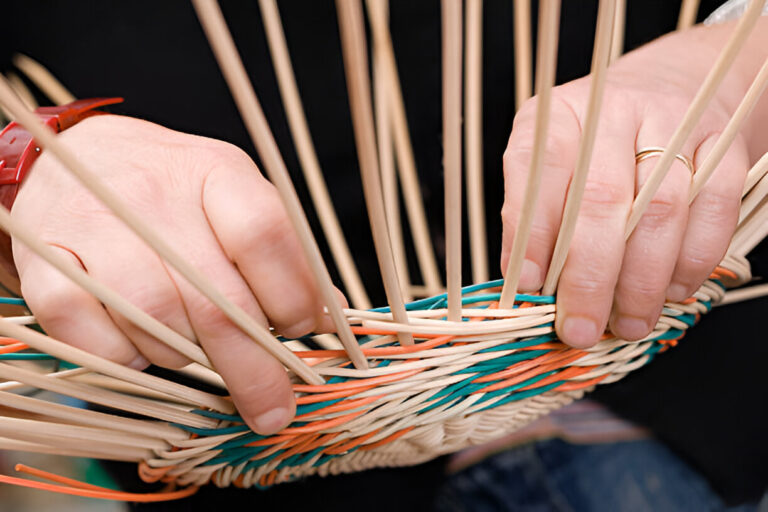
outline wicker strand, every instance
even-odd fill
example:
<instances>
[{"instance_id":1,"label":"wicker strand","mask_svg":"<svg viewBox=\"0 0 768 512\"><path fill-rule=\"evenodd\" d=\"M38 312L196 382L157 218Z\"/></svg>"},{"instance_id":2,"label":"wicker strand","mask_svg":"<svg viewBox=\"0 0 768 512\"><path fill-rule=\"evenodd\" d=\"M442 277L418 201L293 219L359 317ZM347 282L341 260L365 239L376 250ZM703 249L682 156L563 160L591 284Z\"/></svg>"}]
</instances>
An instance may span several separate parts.
<instances>
[{"instance_id":1,"label":"wicker strand","mask_svg":"<svg viewBox=\"0 0 768 512\"><path fill-rule=\"evenodd\" d=\"M465 123L464 143L466 150L466 168L467 208L469 228L469 243L472 268L472 282L477 283L489 281L487 238L485 211L483 167L483 126L482 61L483 19L483 0L469 0L466 5L465 85L464 115Z\"/></svg>"},{"instance_id":2,"label":"wicker strand","mask_svg":"<svg viewBox=\"0 0 768 512\"><path fill-rule=\"evenodd\" d=\"M23 54L15 54L12 59L13 65L20 70L49 98L57 105L64 105L72 102L76 99L72 93L52 74L48 70L35 60Z\"/></svg>"},{"instance_id":3,"label":"wicker strand","mask_svg":"<svg viewBox=\"0 0 768 512\"><path fill-rule=\"evenodd\" d=\"M412 300L410 278L404 242L400 211L398 183L394 157L392 112L391 104L392 100L386 70L386 51L381 43L374 40L373 47L374 107L379 161L385 210L396 269L400 281L401 291L405 302ZM388 20L389 0L367 0L366 5L370 20L381 18Z\"/></svg>"},{"instance_id":4,"label":"wicker strand","mask_svg":"<svg viewBox=\"0 0 768 512\"><path fill-rule=\"evenodd\" d=\"M446 273L448 312L448 318L452 321L460 321L462 273L462 156L461 124L462 98L462 0L442 0L441 7L442 21L443 121L443 134L444 146L443 159L445 199L444 206L445 217Z\"/></svg>"},{"instance_id":5,"label":"wicker strand","mask_svg":"<svg viewBox=\"0 0 768 512\"><path fill-rule=\"evenodd\" d=\"M361 6L359 0L337 0L337 6L352 117L363 182L364 193L369 212L369 218L388 303L391 309L400 322L407 324L407 317L392 254L392 250L385 216L376 148L365 48L365 32ZM413 344L412 335L404 332L398 334L401 345Z\"/></svg>"},{"instance_id":6,"label":"wicker strand","mask_svg":"<svg viewBox=\"0 0 768 512\"><path fill-rule=\"evenodd\" d=\"M435 295L442 292L442 286L428 225L409 132L405 108L392 41L385 19L381 14L381 9L368 9L374 42L381 53L382 63L388 87L393 129L395 153L407 216L413 239L416 255L425 289L424 295Z\"/></svg>"},{"instance_id":7,"label":"wicker strand","mask_svg":"<svg viewBox=\"0 0 768 512\"><path fill-rule=\"evenodd\" d=\"M531 97L533 80L532 63L531 6L531 0L513 0L514 14L514 54L515 76L515 109L519 110L526 100Z\"/></svg>"},{"instance_id":8,"label":"wicker strand","mask_svg":"<svg viewBox=\"0 0 768 512\"><path fill-rule=\"evenodd\" d=\"M567 255L576 226L576 222L585 188L597 132L611 49L611 38L617 0L601 0L599 6L591 72L591 82L586 114L584 119L574 172L569 187L561 223L551 261L542 290L543 295L554 295Z\"/></svg>"},{"instance_id":9,"label":"wicker strand","mask_svg":"<svg viewBox=\"0 0 768 512\"><path fill-rule=\"evenodd\" d=\"M532 225L542 174L549 122L552 90L555 80L555 75L560 7L560 0L541 0L540 5L536 75L536 91L538 98L532 155L526 186L524 203L521 208L521 214L517 224L505 274L505 280L499 307L505 309L512 307L516 293Z\"/></svg>"},{"instance_id":10,"label":"wicker strand","mask_svg":"<svg viewBox=\"0 0 768 512\"><path fill-rule=\"evenodd\" d=\"M285 38L278 8L275 0L259 0L264 26L281 95L294 143L317 215L337 266L342 281L352 304L359 308L368 309L371 305L341 228L326 185L309 130L305 113L302 105Z\"/></svg>"},{"instance_id":11,"label":"wicker strand","mask_svg":"<svg viewBox=\"0 0 768 512\"><path fill-rule=\"evenodd\" d=\"M617 0L614 14L615 14L613 26L609 64L615 62L618 58L622 56L624 50L626 25L626 4L627 0Z\"/></svg>"},{"instance_id":12,"label":"wicker strand","mask_svg":"<svg viewBox=\"0 0 768 512\"><path fill-rule=\"evenodd\" d=\"M362 355L355 339L345 321L331 278L289 175L287 168L239 55L220 8L217 0L193 0L196 11L244 122L272 183L276 187L301 246L327 310L338 335L356 368L367 369L367 361Z\"/></svg>"},{"instance_id":13,"label":"wicker strand","mask_svg":"<svg viewBox=\"0 0 768 512\"><path fill-rule=\"evenodd\" d=\"M691 27L695 24L699 8L700 0L683 0L677 26L677 30L685 30Z\"/></svg>"}]
</instances>

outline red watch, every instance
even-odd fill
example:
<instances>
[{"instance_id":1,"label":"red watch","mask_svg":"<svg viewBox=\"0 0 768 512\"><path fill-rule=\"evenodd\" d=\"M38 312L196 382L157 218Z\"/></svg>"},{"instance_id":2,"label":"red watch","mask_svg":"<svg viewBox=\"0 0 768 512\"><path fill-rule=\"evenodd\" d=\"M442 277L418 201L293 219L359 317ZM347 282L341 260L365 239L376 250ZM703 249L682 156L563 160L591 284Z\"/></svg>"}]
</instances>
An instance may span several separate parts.
<instances>
[{"instance_id":1,"label":"red watch","mask_svg":"<svg viewBox=\"0 0 768 512\"><path fill-rule=\"evenodd\" d=\"M0 204L10 209L16 197L20 185L25 176L41 152L41 148L36 143L29 132L16 122L12 122L0 132ZM49 128L58 133L72 126L86 118L104 113L93 109L108 105L121 103L123 98L94 98L78 100L66 105L50 107L41 107L36 110L37 115ZM0 257L12 266L12 258L10 238L3 232L0 241Z\"/></svg>"}]
</instances>

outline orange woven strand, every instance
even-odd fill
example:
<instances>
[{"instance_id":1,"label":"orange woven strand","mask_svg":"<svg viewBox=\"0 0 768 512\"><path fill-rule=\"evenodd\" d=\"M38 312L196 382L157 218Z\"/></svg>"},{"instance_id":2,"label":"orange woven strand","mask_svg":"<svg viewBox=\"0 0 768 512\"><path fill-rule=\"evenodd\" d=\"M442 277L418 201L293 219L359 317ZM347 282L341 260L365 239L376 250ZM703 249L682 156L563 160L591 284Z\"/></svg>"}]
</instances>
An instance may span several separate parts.
<instances>
[{"instance_id":1,"label":"orange woven strand","mask_svg":"<svg viewBox=\"0 0 768 512\"><path fill-rule=\"evenodd\" d=\"M198 490L197 485L177 490L148 493L133 493L110 489L81 482L42 470L18 464L15 469L20 472L34 475L63 485L53 484L4 475L0 475L0 482L33 489L44 490L61 494L118 501L142 502L142 503L170 501L187 497L195 494Z\"/></svg>"}]
</instances>

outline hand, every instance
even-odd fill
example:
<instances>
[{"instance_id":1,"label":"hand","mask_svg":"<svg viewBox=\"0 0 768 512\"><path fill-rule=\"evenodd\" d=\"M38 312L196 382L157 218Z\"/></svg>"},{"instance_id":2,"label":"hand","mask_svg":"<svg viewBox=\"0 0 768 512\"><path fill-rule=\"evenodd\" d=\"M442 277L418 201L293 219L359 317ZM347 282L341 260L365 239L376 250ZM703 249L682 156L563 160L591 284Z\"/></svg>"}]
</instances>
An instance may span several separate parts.
<instances>
[{"instance_id":1,"label":"hand","mask_svg":"<svg viewBox=\"0 0 768 512\"><path fill-rule=\"evenodd\" d=\"M613 333L624 339L639 340L651 332L659 317L665 300L681 301L693 294L724 256L735 228L745 176L750 163L747 139L739 136L691 207L687 204L692 173L677 159L629 240L625 244L624 233L632 201L655 165L654 158L635 165L635 154L644 147L666 146L717 54L711 38L726 31L724 27L698 29L664 38L621 58L609 70L596 141L585 192L571 248L558 286L556 331L566 344L581 348L595 345L608 325ZM520 291L535 291L542 287L557 235L567 191L574 166L591 82L586 77L554 89L541 191L520 283ZM502 269L506 268L528 173L537 103L536 97L523 106L516 118L504 159L506 197L502 214L504 225ZM713 146L753 75L740 75L736 66L681 151L699 167Z\"/></svg>"},{"instance_id":2,"label":"hand","mask_svg":"<svg viewBox=\"0 0 768 512\"><path fill-rule=\"evenodd\" d=\"M154 227L179 252L210 277L229 298L264 325L271 325L288 337L330 329L316 286L278 195L245 153L223 142L176 132L144 121L118 116L98 116L86 120L61 134L61 140ZM65 170L50 153L42 153L24 183L12 210L13 218L34 229L41 238L95 278L110 286L137 306L189 339L197 339L224 379L243 418L258 433L273 433L286 425L296 412L292 390L284 367L246 336L217 308L175 272ZM170 368L183 367L189 361L96 300L15 240L12 247L24 297L47 334L108 359L139 369L151 363Z\"/></svg>"}]
</instances>

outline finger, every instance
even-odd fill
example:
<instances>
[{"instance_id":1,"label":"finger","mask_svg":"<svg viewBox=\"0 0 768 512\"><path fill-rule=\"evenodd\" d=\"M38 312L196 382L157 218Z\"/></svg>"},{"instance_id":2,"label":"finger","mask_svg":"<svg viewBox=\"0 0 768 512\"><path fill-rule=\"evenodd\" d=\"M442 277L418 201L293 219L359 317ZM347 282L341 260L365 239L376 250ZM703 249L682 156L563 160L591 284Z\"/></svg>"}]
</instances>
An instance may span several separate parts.
<instances>
[{"instance_id":1,"label":"finger","mask_svg":"<svg viewBox=\"0 0 768 512\"><path fill-rule=\"evenodd\" d=\"M555 96L551 110L550 123L542 172L542 183L520 278L519 287L521 291L535 291L541 288L548 267L562 215L562 208L576 157L580 135L580 125L574 111L562 100ZM501 266L505 273L524 198L529 173L535 127L536 99L525 104L516 117L508 145L504 154L505 200L502 212L503 232Z\"/></svg>"},{"instance_id":2,"label":"finger","mask_svg":"<svg viewBox=\"0 0 768 512\"><path fill-rule=\"evenodd\" d=\"M287 337L298 337L315 330L323 316L323 304L300 244L276 189L262 177L253 163L246 157L239 161L216 169L207 177L203 194L204 209L209 222L223 249L242 274L263 310L276 330Z\"/></svg>"},{"instance_id":3,"label":"finger","mask_svg":"<svg viewBox=\"0 0 768 512\"><path fill-rule=\"evenodd\" d=\"M691 296L719 263L725 255L738 220L740 200L749 165L748 154L743 139L739 138L730 147L706 184L691 205L688 223L683 239L682 248L674 269L672 281L666 293L668 300L679 302ZM696 151L694 161L696 168L702 164L719 137L719 133L711 135L702 142Z\"/></svg>"},{"instance_id":4,"label":"finger","mask_svg":"<svg viewBox=\"0 0 768 512\"><path fill-rule=\"evenodd\" d=\"M326 308L323 314L313 332L318 333L329 333L335 331L335 326ZM349 304L345 296L339 289L334 287L334 289L337 301L343 309L349 308Z\"/></svg>"},{"instance_id":5,"label":"finger","mask_svg":"<svg viewBox=\"0 0 768 512\"><path fill-rule=\"evenodd\" d=\"M609 108L611 98L607 97L598 129L596 142L572 241L558 286L556 328L559 337L563 342L578 348L586 348L598 342L606 327L612 306L614 291L621 267L624 248L624 230L634 191L634 145L637 121L629 110L622 108Z\"/></svg>"},{"instance_id":6,"label":"finger","mask_svg":"<svg viewBox=\"0 0 768 512\"><path fill-rule=\"evenodd\" d=\"M262 434L273 434L288 424L295 413L294 398L285 369L253 340L244 335L220 310L194 290L188 289L188 285L179 283L195 331L208 356L225 381L240 414L248 425L255 431ZM218 278L216 281L229 298L249 312L257 307L246 284L235 280L227 285Z\"/></svg>"},{"instance_id":7,"label":"finger","mask_svg":"<svg viewBox=\"0 0 768 512\"><path fill-rule=\"evenodd\" d=\"M115 362L138 369L144 369L149 363L139 352L130 341L115 325L100 302L42 259L25 249L20 249L15 243L15 258L20 276L23 296L37 320L48 335L74 346ZM80 266L80 262L74 254L57 246L52 247L68 259L72 265Z\"/></svg>"},{"instance_id":8,"label":"finger","mask_svg":"<svg viewBox=\"0 0 768 512\"><path fill-rule=\"evenodd\" d=\"M78 252L91 275L114 290L129 302L188 339L195 339L180 297L178 291L158 256L121 226L115 226L115 230L125 231L122 235L115 238L117 242L110 244L86 245L78 248ZM180 368L190 363L189 359L134 324L112 308L107 307L107 312L117 326L148 360L156 365L168 368Z\"/></svg>"},{"instance_id":9,"label":"finger","mask_svg":"<svg viewBox=\"0 0 768 512\"><path fill-rule=\"evenodd\" d=\"M237 408L246 423L255 431L262 434L272 434L287 425L295 413L294 397L286 371L282 365L232 323L226 315L171 269L170 274L178 288L195 334L211 361L226 383ZM218 245L199 209L200 219L187 219L191 228L180 239L171 241L196 266L204 270L206 274L228 298L263 325L267 325L266 319L247 284Z\"/></svg>"},{"instance_id":10,"label":"finger","mask_svg":"<svg viewBox=\"0 0 768 512\"><path fill-rule=\"evenodd\" d=\"M687 197L692 179L690 170L676 158L668 173L650 202L637 226L627 242L621 271L616 289L614 307L610 321L611 329L618 337L630 340L642 339L653 329L660 315L669 283L679 254L688 217ZM663 146L671 136L671 129L676 125L673 116L661 112L647 117L641 126L637 138L637 149L655 146ZM640 162L637 166L637 187L639 191L658 162L657 157ZM687 143L681 151L682 155L693 155L694 146Z\"/></svg>"}]
</instances>

